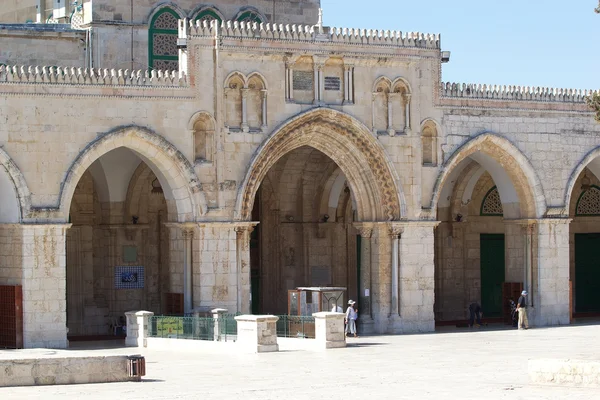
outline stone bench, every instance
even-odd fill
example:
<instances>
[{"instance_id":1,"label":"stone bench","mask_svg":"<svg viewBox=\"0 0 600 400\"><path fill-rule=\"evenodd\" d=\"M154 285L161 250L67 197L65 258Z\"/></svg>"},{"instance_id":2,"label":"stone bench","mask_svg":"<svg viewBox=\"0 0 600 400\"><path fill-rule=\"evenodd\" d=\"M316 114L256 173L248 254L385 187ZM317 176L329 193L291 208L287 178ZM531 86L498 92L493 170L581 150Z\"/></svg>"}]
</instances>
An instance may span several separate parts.
<instances>
[{"instance_id":1,"label":"stone bench","mask_svg":"<svg viewBox=\"0 0 600 400\"><path fill-rule=\"evenodd\" d=\"M0 358L0 387L19 386L78 384L135 381L140 381L140 375L132 376L127 366L131 367L130 356L125 355L103 356L70 356L68 351L51 351L55 354L47 354L45 350L41 353L38 349L36 352L17 351L12 354L6 354Z\"/></svg>"},{"instance_id":2,"label":"stone bench","mask_svg":"<svg viewBox=\"0 0 600 400\"><path fill-rule=\"evenodd\" d=\"M538 383L588 387L600 387L600 360L570 360L548 359L538 359L536 360L529 360L528 365L528 372L532 383Z\"/></svg>"}]
</instances>

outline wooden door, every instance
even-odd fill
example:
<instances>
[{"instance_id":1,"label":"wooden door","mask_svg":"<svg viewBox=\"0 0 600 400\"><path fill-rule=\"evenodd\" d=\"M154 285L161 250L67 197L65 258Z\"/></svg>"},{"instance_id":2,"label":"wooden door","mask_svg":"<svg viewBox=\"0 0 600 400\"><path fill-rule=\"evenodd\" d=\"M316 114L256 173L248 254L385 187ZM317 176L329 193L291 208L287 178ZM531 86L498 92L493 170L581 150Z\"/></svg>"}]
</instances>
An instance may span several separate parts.
<instances>
[{"instance_id":1,"label":"wooden door","mask_svg":"<svg viewBox=\"0 0 600 400\"><path fill-rule=\"evenodd\" d=\"M502 294L502 287L505 277L505 241L504 234L480 234L480 259L481 281L481 305L485 316L490 317L501 317L503 313Z\"/></svg>"}]
</instances>

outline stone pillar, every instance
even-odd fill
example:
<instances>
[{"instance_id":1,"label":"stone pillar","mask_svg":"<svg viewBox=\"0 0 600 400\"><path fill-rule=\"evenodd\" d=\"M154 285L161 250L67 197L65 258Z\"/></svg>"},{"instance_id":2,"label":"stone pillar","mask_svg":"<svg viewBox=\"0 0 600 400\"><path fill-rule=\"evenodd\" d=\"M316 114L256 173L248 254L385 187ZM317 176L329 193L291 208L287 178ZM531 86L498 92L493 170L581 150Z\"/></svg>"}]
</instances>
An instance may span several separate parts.
<instances>
[{"instance_id":1,"label":"stone pillar","mask_svg":"<svg viewBox=\"0 0 600 400\"><path fill-rule=\"evenodd\" d=\"M532 292L529 299L532 303L530 318L534 325L544 326L551 325L565 325L570 323L569 308L569 226L571 219L549 218L537 220L537 248L538 252L537 263L534 262L534 269L532 275Z\"/></svg>"},{"instance_id":2,"label":"stone pillar","mask_svg":"<svg viewBox=\"0 0 600 400\"><path fill-rule=\"evenodd\" d=\"M389 322L389 317L391 313L391 295L392 291L391 286L392 281L391 276L391 245L389 225L387 222L375 222L369 224L373 226L371 241L371 314L375 324L374 331L378 333L387 333Z\"/></svg>"},{"instance_id":3,"label":"stone pillar","mask_svg":"<svg viewBox=\"0 0 600 400\"><path fill-rule=\"evenodd\" d=\"M372 131L375 136L377 136L376 121L376 99L378 94L377 92L373 92L372 95Z\"/></svg>"},{"instance_id":4,"label":"stone pillar","mask_svg":"<svg viewBox=\"0 0 600 400\"><path fill-rule=\"evenodd\" d=\"M393 125L393 105L395 100L397 99L398 95L397 93L389 93L388 96L388 103L387 101L388 109L388 129L387 129L389 136L393 137L395 135L395 131Z\"/></svg>"},{"instance_id":5,"label":"stone pillar","mask_svg":"<svg viewBox=\"0 0 600 400\"><path fill-rule=\"evenodd\" d=\"M266 131L267 127L267 120L268 122L267 115L267 91L268 90L265 89L261 90L262 104L262 114L261 129L263 132Z\"/></svg>"},{"instance_id":6,"label":"stone pillar","mask_svg":"<svg viewBox=\"0 0 600 400\"><path fill-rule=\"evenodd\" d=\"M292 75L292 68L289 62L285 60L285 97L286 101L290 101L293 99L292 90L292 84L293 80Z\"/></svg>"},{"instance_id":7,"label":"stone pillar","mask_svg":"<svg viewBox=\"0 0 600 400\"><path fill-rule=\"evenodd\" d=\"M214 322L214 341L220 341L221 339L221 322L223 319L224 314L225 314L229 311L226 309L221 308L217 308L212 310L211 311Z\"/></svg>"},{"instance_id":8,"label":"stone pillar","mask_svg":"<svg viewBox=\"0 0 600 400\"><path fill-rule=\"evenodd\" d=\"M367 319L372 320L371 309L371 245L372 227L360 226L358 228L361 238L361 257L360 264L361 262L359 297L360 314L362 320Z\"/></svg>"},{"instance_id":9,"label":"stone pillar","mask_svg":"<svg viewBox=\"0 0 600 400\"><path fill-rule=\"evenodd\" d=\"M249 91L249 89L247 88L243 88L241 89L242 101L242 126L241 124L242 131L246 133L249 132L249 126L247 122L247 99Z\"/></svg>"},{"instance_id":10,"label":"stone pillar","mask_svg":"<svg viewBox=\"0 0 600 400\"><path fill-rule=\"evenodd\" d=\"M236 283L237 281L237 311L241 313L249 314L251 309L250 264L250 252L249 250L250 234L253 230L253 226L249 225L235 227L236 237L237 268L236 270L237 278Z\"/></svg>"},{"instance_id":11,"label":"stone pillar","mask_svg":"<svg viewBox=\"0 0 600 400\"><path fill-rule=\"evenodd\" d=\"M395 225L390 226L391 248L392 252L391 257L391 296L390 317L394 317L399 315L399 236L403 231L402 227Z\"/></svg>"},{"instance_id":12,"label":"stone pillar","mask_svg":"<svg viewBox=\"0 0 600 400\"><path fill-rule=\"evenodd\" d=\"M410 110L411 94L406 93L404 97L405 97L405 124L404 133L407 134L411 131L410 117L411 119Z\"/></svg>"},{"instance_id":13,"label":"stone pillar","mask_svg":"<svg viewBox=\"0 0 600 400\"><path fill-rule=\"evenodd\" d=\"M402 222L403 230L400 242L400 301L401 333L431 332L435 330L434 303L435 274L434 257L435 250L434 245L434 229L438 223L433 221ZM399 333L397 325L394 333Z\"/></svg>"},{"instance_id":14,"label":"stone pillar","mask_svg":"<svg viewBox=\"0 0 600 400\"><path fill-rule=\"evenodd\" d=\"M315 338L317 347L321 349L339 348L346 347L346 341L344 329L344 321L345 315L341 313L327 312L319 312L313 314L315 321Z\"/></svg>"},{"instance_id":15,"label":"stone pillar","mask_svg":"<svg viewBox=\"0 0 600 400\"><path fill-rule=\"evenodd\" d=\"M354 67L353 65L349 65L347 66L348 70L348 100L349 104L354 104Z\"/></svg>"},{"instance_id":16,"label":"stone pillar","mask_svg":"<svg viewBox=\"0 0 600 400\"><path fill-rule=\"evenodd\" d=\"M505 220L504 222L505 244L505 282L522 282L525 288L527 287L526 283L527 281L525 263L526 259L524 254L525 250L525 242L526 236L527 220Z\"/></svg>"},{"instance_id":17,"label":"stone pillar","mask_svg":"<svg viewBox=\"0 0 600 400\"><path fill-rule=\"evenodd\" d=\"M32 224L30 225L20 225L22 236L22 259L23 327L23 344L25 348L43 347L48 348L68 348L66 317L66 230L72 225L68 224Z\"/></svg>"},{"instance_id":18,"label":"stone pillar","mask_svg":"<svg viewBox=\"0 0 600 400\"><path fill-rule=\"evenodd\" d=\"M183 269L184 273L183 275L184 291L184 313L191 313L193 308L193 290L192 257L192 251L193 229L187 228L183 230L184 246L184 265Z\"/></svg>"},{"instance_id":19,"label":"stone pillar","mask_svg":"<svg viewBox=\"0 0 600 400\"><path fill-rule=\"evenodd\" d=\"M279 351L279 347L277 341L276 323L279 317L270 315L243 315L234 317L237 322L237 344L241 351L251 353L274 352Z\"/></svg>"},{"instance_id":20,"label":"stone pillar","mask_svg":"<svg viewBox=\"0 0 600 400\"><path fill-rule=\"evenodd\" d=\"M526 224L525 231L525 248L524 255L525 253L524 283L524 287L529 293L533 293L532 282L533 258L534 254L533 247L533 236L536 230L536 226L534 223ZM531 301L532 297L527 295L527 305L530 306L532 305Z\"/></svg>"},{"instance_id":21,"label":"stone pillar","mask_svg":"<svg viewBox=\"0 0 600 400\"><path fill-rule=\"evenodd\" d=\"M129 347L147 347L147 341L149 326L149 318L153 316L154 312L144 311L129 311L125 312L127 327L126 326L127 336L124 344Z\"/></svg>"}]
</instances>

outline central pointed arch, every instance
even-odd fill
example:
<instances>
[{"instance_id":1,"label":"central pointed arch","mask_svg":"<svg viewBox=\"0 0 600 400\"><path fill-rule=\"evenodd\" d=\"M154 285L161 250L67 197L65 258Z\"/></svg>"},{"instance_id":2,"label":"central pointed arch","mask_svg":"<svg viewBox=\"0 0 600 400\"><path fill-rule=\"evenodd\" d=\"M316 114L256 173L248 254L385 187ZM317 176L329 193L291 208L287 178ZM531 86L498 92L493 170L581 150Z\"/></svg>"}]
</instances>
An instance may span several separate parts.
<instances>
[{"instance_id":1,"label":"central pointed arch","mask_svg":"<svg viewBox=\"0 0 600 400\"><path fill-rule=\"evenodd\" d=\"M265 175L280 158L289 152L302 146L310 146L330 157L340 168L347 178L348 183L356 197L358 219L362 221L389 221L398 220L406 215L406 207L400 181L384 149L367 127L353 117L338 111L326 108L318 108L296 116L275 131L257 150L251 162L250 167L239 190L236 205L236 218L243 220L250 220L256 193Z\"/></svg>"}]
</instances>

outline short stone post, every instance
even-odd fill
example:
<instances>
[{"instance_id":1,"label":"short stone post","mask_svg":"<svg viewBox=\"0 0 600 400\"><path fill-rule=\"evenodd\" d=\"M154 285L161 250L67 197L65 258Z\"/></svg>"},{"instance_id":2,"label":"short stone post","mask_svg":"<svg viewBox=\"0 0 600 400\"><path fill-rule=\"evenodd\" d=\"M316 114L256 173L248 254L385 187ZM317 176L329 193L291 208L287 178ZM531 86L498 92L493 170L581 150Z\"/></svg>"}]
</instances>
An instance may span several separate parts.
<instances>
[{"instance_id":1,"label":"short stone post","mask_svg":"<svg viewBox=\"0 0 600 400\"><path fill-rule=\"evenodd\" d=\"M144 311L130 311L125 313L127 324L127 335L125 343L127 347L147 347L146 339L148 335L149 317L153 316L154 312Z\"/></svg>"},{"instance_id":2,"label":"short stone post","mask_svg":"<svg viewBox=\"0 0 600 400\"><path fill-rule=\"evenodd\" d=\"M341 313L327 312L319 312L312 315L315 317L315 335L317 348L322 349L339 348L346 347L346 340L344 330L344 322L345 314Z\"/></svg>"},{"instance_id":3,"label":"short stone post","mask_svg":"<svg viewBox=\"0 0 600 400\"><path fill-rule=\"evenodd\" d=\"M242 315L234 317L237 322L237 343L243 352L257 353L268 352L274 352L279 351L279 347L277 341L276 323L279 317L271 315Z\"/></svg>"},{"instance_id":4,"label":"short stone post","mask_svg":"<svg viewBox=\"0 0 600 400\"><path fill-rule=\"evenodd\" d=\"M221 324L223 315L227 313L229 311L226 309L221 308L218 308L211 310L214 322L214 341L220 341L221 339Z\"/></svg>"}]
</instances>

